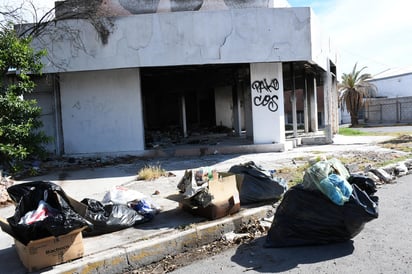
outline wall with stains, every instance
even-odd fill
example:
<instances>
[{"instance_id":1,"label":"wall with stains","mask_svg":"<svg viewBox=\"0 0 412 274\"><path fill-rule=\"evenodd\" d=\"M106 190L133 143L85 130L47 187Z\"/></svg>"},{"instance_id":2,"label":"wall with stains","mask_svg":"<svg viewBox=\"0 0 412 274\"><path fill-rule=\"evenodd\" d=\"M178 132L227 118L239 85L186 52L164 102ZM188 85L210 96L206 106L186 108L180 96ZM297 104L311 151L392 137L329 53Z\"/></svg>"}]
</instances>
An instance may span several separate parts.
<instances>
[{"instance_id":1,"label":"wall with stains","mask_svg":"<svg viewBox=\"0 0 412 274\"><path fill-rule=\"evenodd\" d=\"M313 32L311 25L313 13L310 8L249 8L226 10L145 14L112 18L94 25L85 20L64 20L48 26L42 37L35 40L34 46L41 48L46 47L50 56L44 59L45 65L44 72L60 72L160 66L207 64L270 62L282 62L307 60L312 62L315 57L313 53L326 52L319 49L313 49L313 41L320 38L317 32ZM104 27L109 32L103 32Z\"/></svg>"},{"instance_id":2,"label":"wall with stains","mask_svg":"<svg viewBox=\"0 0 412 274\"><path fill-rule=\"evenodd\" d=\"M123 16L139 14L188 11L221 10L247 8L263 8L286 7L290 7L290 4L285 0L186 0L184 1L176 0L92 0L86 1L82 0L68 0L56 2L56 18L67 18L68 16L85 17L80 13L91 13L100 16Z\"/></svg>"},{"instance_id":3,"label":"wall with stains","mask_svg":"<svg viewBox=\"0 0 412 274\"><path fill-rule=\"evenodd\" d=\"M64 73L60 74L61 88L61 105L64 147L64 154L103 153L115 153L144 151L143 123L139 72L138 68L122 70L102 71L78 73Z\"/></svg>"}]
</instances>

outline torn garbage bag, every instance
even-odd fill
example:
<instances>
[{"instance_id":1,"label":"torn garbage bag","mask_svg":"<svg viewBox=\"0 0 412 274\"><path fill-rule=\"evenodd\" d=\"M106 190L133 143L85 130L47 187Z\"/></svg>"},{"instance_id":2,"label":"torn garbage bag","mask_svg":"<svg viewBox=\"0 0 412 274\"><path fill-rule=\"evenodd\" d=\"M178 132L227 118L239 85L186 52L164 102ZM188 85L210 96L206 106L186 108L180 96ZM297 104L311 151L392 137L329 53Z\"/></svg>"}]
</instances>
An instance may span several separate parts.
<instances>
[{"instance_id":1,"label":"torn garbage bag","mask_svg":"<svg viewBox=\"0 0 412 274\"><path fill-rule=\"evenodd\" d=\"M141 215L135 210L125 205L119 204L103 204L98 201L93 199L85 198L81 202L87 205L87 209L86 213L85 218L93 224L93 227L82 232L84 236L94 236L112 232L121 230L150 220Z\"/></svg>"},{"instance_id":2,"label":"torn garbage bag","mask_svg":"<svg viewBox=\"0 0 412 274\"><path fill-rule=\"evenodd\" d=\"M13 231L20 242L26 244L30 241L52 236L57 236L65 234L82 227L92 225L86 219L81 216L84 206L77 201L71 198L65 193L61 187L51 182L39 181L17 184L12 186L7 189L9 195L16 204L15 214L7 219Z\"/></svg>"},{"instance_id":3,"label":"torn garbage bag","mask_svg":"<svg viewBox=\"0 0 412 274\"><path fill-rule=\"evenodd\" d=\"M259 167L252 161L246 163L232 166L228 172L234 174L241 175L241 179L238 185L241 204L250 204L260 202L267 202L265 201L275 202L279 200L287 189L287 184L285 180L281 178L272 177L269 171L267 171Z\"/></svg>"},{"instance_id":4,"label":"torn garbage bag","mask_svg":"<svg viewBox=\"0 0 412 274\"><path fill-rule=\"evenodd\" d=\"M378 217L378 211L377 196L371 197L361 190L355 185L353 185L353 191L348 202L341 206L337 205L332 202L323 194L318 190L307 190L300 184L289 189L284 196L276 211L272 225L267 234L265 245L267 247L282 247L291 246L314 245L342 242L352 238L361 232L366 223Z\"/></svg>"}]
</instances>

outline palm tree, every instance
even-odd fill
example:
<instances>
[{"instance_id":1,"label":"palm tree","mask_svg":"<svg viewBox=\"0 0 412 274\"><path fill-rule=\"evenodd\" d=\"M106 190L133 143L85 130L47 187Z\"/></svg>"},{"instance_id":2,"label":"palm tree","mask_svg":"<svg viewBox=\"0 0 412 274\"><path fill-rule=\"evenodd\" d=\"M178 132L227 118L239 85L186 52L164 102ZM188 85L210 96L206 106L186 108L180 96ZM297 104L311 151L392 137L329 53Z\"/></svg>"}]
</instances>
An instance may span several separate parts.
<instances>
[{"instance_id":1,"label":"palm tree","mask_svg":"<svg viewBox=\"0 0 412 274\"><path fill-rule=\"evenodd\" d=\"M376 87L371 83L367 81L373 78L371 75L367 73L361 74L365 67L357 71L357 62L350 74L342 73L342 82L338 84L339 96L339 104L342 109L345 109L345 106L351 117L351 123L352 127L359 125L358 118L358 114L364 104L364 99L369 98L375 96L376 91Z\"/></svg>"}]
</instances>

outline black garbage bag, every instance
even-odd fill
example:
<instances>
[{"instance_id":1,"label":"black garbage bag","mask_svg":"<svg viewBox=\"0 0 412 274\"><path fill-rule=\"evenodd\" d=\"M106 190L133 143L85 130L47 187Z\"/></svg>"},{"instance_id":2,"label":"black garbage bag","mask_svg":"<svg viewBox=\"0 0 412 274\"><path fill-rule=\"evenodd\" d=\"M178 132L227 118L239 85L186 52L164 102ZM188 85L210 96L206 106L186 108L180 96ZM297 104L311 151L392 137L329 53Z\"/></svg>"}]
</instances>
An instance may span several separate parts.
<instances>
[{"instance_id":1,"label":"black garbage bag","mask_svg":"<svg viewBox=\"0 0 412 274\"><path fill-rule=\"evenodd\" d=\"M235 174L239 174L243 175L243 180L241 184L242 185L238 185L239 190L240 204L249 204L268 201L275 202L279 200L283 195L287 189L287 184L285 180L281 178L273 178L269 172L259 167L252 161L246 163L232 166L228 172Z\"/></svg>"},{"instance_id":2,"label":"black garbage bag","mask_svg":"<svg viewBox=\"0 0 412 274\"><path fill-rule=\"evenodd\" d=\"M30 241L46 237L66 234L76 229L92 225L77 212L80 203L66 195L61 187L51 182L39 181L24 183L11 186L7 190L12 200L17 204L14 215L11 217L7 218L11 228L20 242L26 244ZM25 216L39 209L41 205L45 205L42 213L44 218L39 218L35 221L31 222L25 222Z\"/></svg>"},{"instance_id":3,"label":"black garbage bag","mask_svg":"<svg viewBox=\"0 0 412 274\"><path fill-rule=\"evenodd\" d=\"M311 245L317 245L347 241L361 232L366 223L378 217L378 196L370 197L355 185L353 185L353 191L349 201L342 205L338 205L334 203L318 190L310 190L306 189L301 185L296 185L288 190L285 194L282 201L276 211L272 225L268 232L265 243L265 247L281 247Z\"/></svg>"},{"instance_id":4,"label":"black garbage bag","mask_svg":"<svg viewBox=\"0 0 412 274\"><path fill-rule=\"evenodd\" d=\"M103 204L98 201L93 199L85 198L81 202L87 206L85 218L93 224L93 227L89 228L82 232L84 236L94 236L112 232L121 230L147 221L152 218L146 218L138 213L137 211L123 204Z\"/></svg>"},{"instance_id":5,"label":"black garbage bag","mask_svg":"<svg viewBox=\"0 0 412 274\"><path fill-rule=\"evenodd\" d=\"M373 195L375 192L376 194L377 189L376 185L373 179L372 179L367 176L359 174L351 174L349 178L347 180L350 184L354 184L358 186L361 190L365 191L368 195Z\"/></svg>"}]
</instances>

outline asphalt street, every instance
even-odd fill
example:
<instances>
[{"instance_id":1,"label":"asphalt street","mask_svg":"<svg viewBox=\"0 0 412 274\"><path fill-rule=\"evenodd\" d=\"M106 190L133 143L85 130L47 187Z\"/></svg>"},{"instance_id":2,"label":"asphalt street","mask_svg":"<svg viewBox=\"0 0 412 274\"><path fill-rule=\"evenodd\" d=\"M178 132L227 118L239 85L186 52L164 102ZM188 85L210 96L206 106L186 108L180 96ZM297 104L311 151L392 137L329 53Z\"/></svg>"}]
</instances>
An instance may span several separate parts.
<instances>
[{"instance_id":1,"label":"asphalt street","mask_svg":"<svg viewBox=\"0 0 412 274\"><path fill-rule=\"evenodd\" d=\"M380 187L376 194L379 198L379 218L366 224L363 230L352 240L344 243L319 246L280 248L263 248L265 237L261 237L250 244L244 244L202 261L195 262L190 265L172 272L173 274L187 273L309 273L410 273L412 266L412 242L411 238L412 228L412 207L411 203L412 189L412 174L397 179L397 183L384 185Z\"/></svg>"}]
</instances>

